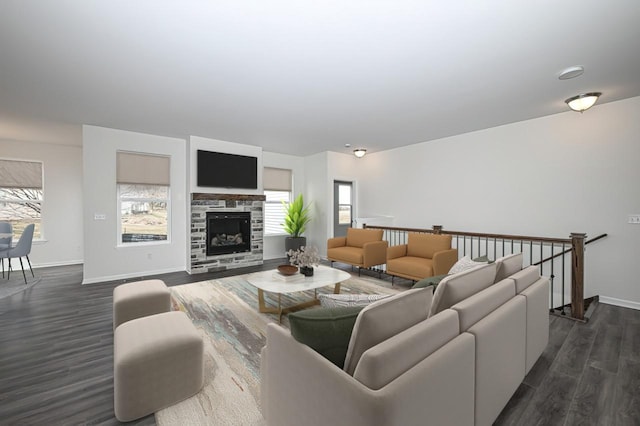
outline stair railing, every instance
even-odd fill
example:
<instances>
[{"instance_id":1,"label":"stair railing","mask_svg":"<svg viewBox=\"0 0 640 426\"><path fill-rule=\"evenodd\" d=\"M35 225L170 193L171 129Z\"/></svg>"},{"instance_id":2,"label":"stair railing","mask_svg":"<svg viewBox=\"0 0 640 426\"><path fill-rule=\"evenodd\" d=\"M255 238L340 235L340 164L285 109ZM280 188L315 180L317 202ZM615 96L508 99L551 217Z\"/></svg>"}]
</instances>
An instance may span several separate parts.
<instances>
[{"instance_id":1,"label":"stair railing","mask_svg":"<svg viewBox=\"0 0 640 426\"><path fill-rule=\"evenodd\" d=\"M531 265L540 266L540 273L550 277L550 313L579 321L586 321L584 291L584 251L585 245L604 238L608 234L601 234L587 242L585 233L572 233L569 238L556 238L516 235L483 233L445 230L441 225L434 225L432 229L427 229L381 226L363 224L366 229L383 229L383 238L391 245L406 244L408 234L413 232L452 235L452 248L457 248L459 257L467 255L472 258L486 256L493 260L510 254L523 253L524 268ZM571 285L569 296L565 283L570 281Z\"/></svg>"}]
</instances>

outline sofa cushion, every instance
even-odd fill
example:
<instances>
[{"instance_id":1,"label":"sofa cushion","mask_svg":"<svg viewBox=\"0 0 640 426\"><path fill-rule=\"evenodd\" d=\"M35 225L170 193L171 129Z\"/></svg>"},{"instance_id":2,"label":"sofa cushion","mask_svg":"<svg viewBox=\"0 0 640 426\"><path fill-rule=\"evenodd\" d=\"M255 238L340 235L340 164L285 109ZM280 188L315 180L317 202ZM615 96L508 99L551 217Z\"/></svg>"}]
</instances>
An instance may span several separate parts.
<instances>
[{"instance_id":1,"label":"sofa cushion","mask_svg":"<svg viewBox=\"0 0 640 426\"><path fill-rule=\"evenodd\" d=\"M362 356L354 372L354 378L369 388L375 390L380 389L439 349L459 334L458 316L455 311L446 310L441 313L419 323L395 335L366 351Z\"/></svg>"},{"instance_id":2,"label":"sofa cushion","mask_svg":"<svg viewBox=\"0 0 640 426\"><path fill-rule=\"evenodd\" d=\"M349 343L344 365L344 369L348 374L352 375L363 353L370 348L427 318L430 304L433 296L431 289L417 289L406 291L374 303L364 308L358 316Z\"/></svg>"},{"instance_id":3,"label":"sofa cushion","mask_svg":"<svg viewBox=\"0 0 640 426\"><path fill-rule=\"evenodd\" d=\"M407 255L412 256L431 259L436 252L451 249L451 243L452 239L451 235L441 235L421 233L408 233L408 242Z\"/></svg>"},{"instance_id":4,"label":"sofa cushion","mask_svg":"<svg viewBox=\"0 0 640 426\"><path fill-rule=\"evenodd\" d=\"M469 256L465 256L460 259L453 265L449 271L449 274L453 274L463 272L472 268L483 265L488 263L488 261L482 261L472 260Z\"/></svg>"},{"instance_id":5,"label":"sofa cushion","mask_svg":"<svg viewBox=\"0 0 640 426\"><path fill-rule=\"evenodd\" d=\"M526 289L531 285L540 279L540 272L538 266L530 266L526 268L513 274L509 277L515 281L516 287L516 293L520 293Z\"/></svg>"},{"instance_id":6,"label":"sofa cushion","mask_svg":"<svg viewBox=\"0 0 640 426\"><path fill-rule=\"evenodd\" d=\"M496 273L495 282L499 282L508 277L521 270L523 265L523 257L522 253L516 253L496 259L496 264L499 266Z\"/></svg>"},{"instance_id":7,"label":"sofa cushion","mask_svg":"<svg viewBox=\"0 0 640 426\"><path fill-rule=\"evenodd\" d=\"M497 265L494 263L476 267L476 268L459 273L447 276L439 283L433 296L433 302L430 309L430 316L434 315L441 311L450 307L472 295L492 285L494 281Z\"/></svg>"},{"instance_id":8,"label":"sofa cushion","mask_svg":"<svg viewBox=\"0 0 640 426\"><path fill-rule=\"evenodd\" d=\"M348 307L358 306L363 307L393 295L388 294L319 294L318 298L322 307L328 308L345 307L350 306Z\"/></svg>"},{"instance_id":9,"label":"sofa cushion","mask_svg":"<svg viewBox=\"0 0 640 426\"><path fill-rule=\"evenodd\" d=\"M288 316L292 336L299 342L307 345L339 367L343 367L348 346L356 319L363 307L340 307L332 308L310 309L292 313Z\"/></svg>"},{"instance_id":10,"label":"sofa cushion","mask_svg":"<svg viewBox=\"0 0 640 426\"><path fill-rule=\"evenodd\" d=\"M465 332L476 323L515 296L515 285L512 279L506 279L481 291L469 297L454 305L451 309L457 311L460 324L460 333Z\"/></svg>"},{"instance_id":11,"label":"sofa cushion","mask_svg":"<svg viewBox=\"0 0 640 426\"><path fill-rule=\"evenodd\" d=\"M412 287L413 289L422 288L433 286L434 288L449 274L442 274L444 275L440 275L429 277L424 278L415 283Z\"/></svg>"},{"instance_id":12,"label":"sofa cushion","mask_svg":"<svg viewBox=\"0 0 640 426\"><path fill-rule=\"evenodd\" d=\"M409 256L405 256L403 257L387 260L387 271L390 273L396 273L400 275L405 275L419 278L428 277L433 275L433 263L431 259Z\"/></svg>"},{"instance_id":13,"label":"sofa cushion","mask_svg":"<svg viewBox=\"0 0 640 426\"><path fill-rule=\"evenodd\" d=\"M360 248L348 246L333 248L327 250L327 258L357 265L362 264L364 260L363 255L363 250Z\"/></svg>"},{"instance_id":14,"label":"sofa cushion","mask_svg":"<svg viewBox=\"0 0 640 426\"><path fill-rule=\"evenodd\" d=\"M382 241L383 231L382 229L365 229L347 228L346 245L348 246L362 248L365 243L373 241Z\"/></svg>"}]
</instances>

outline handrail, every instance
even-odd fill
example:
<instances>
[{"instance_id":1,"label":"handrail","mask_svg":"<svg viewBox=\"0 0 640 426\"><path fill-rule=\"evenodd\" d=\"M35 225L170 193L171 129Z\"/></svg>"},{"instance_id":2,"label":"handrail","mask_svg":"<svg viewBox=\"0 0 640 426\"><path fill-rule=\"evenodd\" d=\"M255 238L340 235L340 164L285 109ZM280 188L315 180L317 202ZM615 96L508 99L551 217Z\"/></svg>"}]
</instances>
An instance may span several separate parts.
<instances>
[{"instance_id":1,"label":"handrail","mask_svg":"<svg viewBox=\"0 0 640 426\"><path fill-rule=\"evenodd\" d=\"M514 241L520 241L520 252L523 252L523 242L529 250L529 265L539 266L542 272L544 265L550 262L551 274L551 295L550 304L552 313L561 312L561 315L565 315L565 255L571 252L570 275L571 290L570 315L565 317L585 322L584 279L584 245L600 240L608 235L602 234L587 241L585 233L571 233L570 238L557 238L503 234L481 233L462 231L443 230L442 225L434 225L432 229L425 229L374 225L369 227L366 223L362 227L380 229L389 233L389 236L399 233L408 233L413 232L420 233L455 235L458 248L459 248L459 237L463 243L463 248L466 252L466 239L470 238L470 250L473 257L474 239L477 239L478 252L481 253L481 241L485 240L485 252L488 248L490 240L493 240L494 257L496 255L497 245L500 240L502 244L502 255L505 256L505 242L511 241L511 253L514 253ZM561 306L557 308L553 301L554 288L553 284L554 276L554 262L555 258L562 258L562 274L559 278L561 282ZM539 262L533 262L533 245L539 248ZM543 258L544 247L551 250L550 257ZM563 251L559 253L554 253L556 245ZM570 249L564 249L568 245Z\"/></svg>"},{"instance_id":2,"label":"handrail","mask_svg":"<svg viewBox=\"0 0 640 426\"><path fill-rule=\"evenodd\" d=\"M544 259L533 264L531 265L533 266L537 266L541 265L541 264L559 257L571 252L573 250L571 249L566 249L566 250ZM606 233L585 241L585 245L587 245L603 238L609 236Z\"/></svg>"}]
</instances>

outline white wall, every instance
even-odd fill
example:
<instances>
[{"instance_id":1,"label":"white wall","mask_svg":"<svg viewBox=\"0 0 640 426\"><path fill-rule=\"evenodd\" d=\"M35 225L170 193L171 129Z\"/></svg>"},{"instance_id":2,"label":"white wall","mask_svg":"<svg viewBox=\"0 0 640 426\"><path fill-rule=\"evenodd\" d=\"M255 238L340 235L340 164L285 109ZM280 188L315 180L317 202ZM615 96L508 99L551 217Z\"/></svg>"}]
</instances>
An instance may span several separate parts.
<instances>
[{"instance_id":1,"label":"white wall","mask_svg":"<svg viewBox=\"0 0 640 426\"><path fill-rule=\"evenodd\" d=\"M88 283L169 272L185 270L187 254L187 213L188 199L186 177L186 140L91 126L83 126L84 207L84 283ZM171 189L170 195L171 203L170 218L171 236L169 241L149 244L144 243L125 246L118 246L117 215L116 168L116 154L118 150L156 154L170 156ZM95 213L106 214L106 220L94 220Z\"/></svg>"},{"instance_id":2,"label":"white wall","mask_svg":"<svg viewBox=\"0 0 640 426\"><path fill-rule=\"evenodd\" d=\"M327 221L331 220L331 211L328 209L327 202L329 190L327 183L328 169L328 152L324 152L310 156L304 158L305 178L305 192L304 190L305 203L310 203L311 220L308 225L305 233L308 245L314 245L318 248L321 255L326 255Z\"/></svg>"},{"instance_id":3,"label":"white wall","mask_svg":"<svg viewBox=\"0 0 640 426\"><path fill-rule=\"evenodd\" d=\"M262 161L263 167L272 167L292 170L293 178L293 198L302 192L306 204L305 181L304 158L290 155L268 152L264 151L262 157ZM264 260L282 258L284 257L285 238L289 235L284 234L280 235L264 235Z\"/></svg>"},{"instance_id":4,"label":"white wall","mask_svg":"<svg viewBox=\"0 0 640 426\"><path fill-rule=\"evenodd\" d=\"M609 237L586 247L585 292L630 302L629 306L640 307L640 288L637 284L640 268L636 258L640 250L640 226L627 224L628 214L640 213L640 191L636 185L640 182L640 97L596 106L583 114L569 112L367 155L361 164L358 197L362 211L369 215L394 215L396 226L425 227L440 224L451 230L563 237L568 237L571 232L585 232L591 237L607 232Z\"/></svg>"},{"instance_id":5,"label":"white wall","mask_svg":"<svg viewBox=\"0 0 640 426\"><path fill-rule=\"evenodd\" d=\"M76 146L26 141L0 140L0 158L42 161L44 174L44 199L42 217L42 226L44 241L35 241L32 247L32 253L29 257L33 267L49 266L81 263L83 258L82 188L82 147ZM14 266L20 267L17 261Z\"/></svg>"}]
</instances>

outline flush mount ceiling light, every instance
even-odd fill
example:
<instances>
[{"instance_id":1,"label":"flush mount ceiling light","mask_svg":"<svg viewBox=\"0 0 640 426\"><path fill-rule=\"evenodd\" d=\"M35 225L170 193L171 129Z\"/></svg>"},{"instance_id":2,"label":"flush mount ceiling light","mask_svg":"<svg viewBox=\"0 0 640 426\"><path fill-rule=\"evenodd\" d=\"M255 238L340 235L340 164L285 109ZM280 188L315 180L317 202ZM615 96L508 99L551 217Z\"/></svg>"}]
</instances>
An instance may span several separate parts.
<instances>
[{"instance_id":1,"label":"flush mount ceiling light","mask_svg":"<svg viewBox=\"0 0 640 426\"><path fill-rule=\"evenodd\" d=\"M360 158L364 157L366 153L366 149L360 148L356 149L353 152L356 157Z\"/></svg>"},{"instance_id":2,"label":"flush mount ceiling light","mask_svg":"<svg viewBox=\"0 0 640 426\"><path fill-rule=\"evenodd\" d=\"M573 110L581 113L592 107L601 95L601 92L589 92L591 93L580 94L569 98L564 101Z\"/></svg>"},{"instance_id":3,"label":"flush mount ceiling light","mask_svg":"<svg viewBox=\"0 0 640 426\"><path fill-rule=\"evenodd\" d=\"M579 76L583 74L585 69L581 66L573 66L567 68L562 71L561 72L558 77L561 80L566 80L574 78Z\"/></svg>"}]
</instances>

